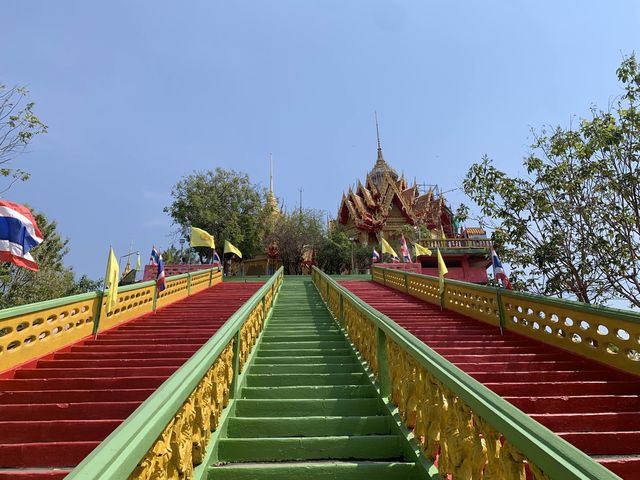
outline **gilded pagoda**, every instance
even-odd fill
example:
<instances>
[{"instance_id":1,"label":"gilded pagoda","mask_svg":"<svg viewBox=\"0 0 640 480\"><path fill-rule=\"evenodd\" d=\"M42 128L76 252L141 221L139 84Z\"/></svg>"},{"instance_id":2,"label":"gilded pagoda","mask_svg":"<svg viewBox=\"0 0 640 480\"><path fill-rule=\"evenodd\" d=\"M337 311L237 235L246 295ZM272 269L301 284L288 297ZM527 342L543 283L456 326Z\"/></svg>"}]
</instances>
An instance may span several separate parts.
<instances>
[{"instance_id":1,"label":"gilded pagoda","mask_svg":"<svg viewBox=\"0 0 640 480\"><path fill-rule=\"evenodd\" d=\"M423 226L437 239L443 235L450 238L456 236L457 228L451 209L446 205L444 196L431 187L422 194L416 181L410 186L404 176L399 174L385 161L378 137L377 159L373 168L366 176L364 183L358 180L355 190L351 186L347 193L343 194L338 213L337 222L345 227L352 237L362 244L378 244L381 235L388 240L396 240L400 238L404 225Z\"/></svg>"}]
</instances>

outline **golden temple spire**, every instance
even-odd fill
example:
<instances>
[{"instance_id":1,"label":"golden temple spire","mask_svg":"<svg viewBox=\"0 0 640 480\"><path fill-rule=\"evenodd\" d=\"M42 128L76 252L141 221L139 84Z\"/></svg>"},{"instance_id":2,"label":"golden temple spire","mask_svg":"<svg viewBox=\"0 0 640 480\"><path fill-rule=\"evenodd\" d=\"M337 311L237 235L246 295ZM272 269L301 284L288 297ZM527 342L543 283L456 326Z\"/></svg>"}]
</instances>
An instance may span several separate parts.
<instances>
[{"instance_id":1,"label":"golden temple spire","mask_svg":"<svg viewBox=\"0 0 640 480\"><path fill-rule=\"evenodd\" d=\"M273 166L272 153L270 153L270 174L269 187L269 191L273 196Z\"/></svg>"},{"instance_id":2,"label":"golden temple spire","mask_svg":"<svg viewBox=\"0 0 640 480\"><path fill-rule=\"evenodd\" d=\"M384 161L381 146L379 131L379 127L377 115L377 111L374 111L376 127L377 141L377 150L378 156L377 160L380 161Z\"/></svg>"},{"instance_id":3,"label":"golden temple spire","mask_svg":"<svg viewBox=\"0 0 640 480\"><path fill-rule=\"evenodd\" d=\"M273 164L272 155L270 152L269 178L269 190L267 194L267 205L274 213L278 213L279 211L274 193L273 192Z\"/></svg>"}]
</instances>

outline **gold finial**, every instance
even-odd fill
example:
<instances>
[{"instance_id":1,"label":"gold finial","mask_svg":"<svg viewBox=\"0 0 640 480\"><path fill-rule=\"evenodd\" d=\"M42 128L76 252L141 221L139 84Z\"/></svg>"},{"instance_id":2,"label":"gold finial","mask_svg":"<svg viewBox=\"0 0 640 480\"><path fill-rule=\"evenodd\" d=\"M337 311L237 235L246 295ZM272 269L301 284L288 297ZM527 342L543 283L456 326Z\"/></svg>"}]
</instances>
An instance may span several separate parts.
<instances>
[{"instance_id":1,"label":"gold finial","mask_svg":"<svg viewBox=\"0 0 640 480\"><path fill-rule=\"evenodd\" d=\"M272 195L273 193L273 168L272 153L270 153L270 174L269 187L269 191Z\"/></svg>"}]
</instances>

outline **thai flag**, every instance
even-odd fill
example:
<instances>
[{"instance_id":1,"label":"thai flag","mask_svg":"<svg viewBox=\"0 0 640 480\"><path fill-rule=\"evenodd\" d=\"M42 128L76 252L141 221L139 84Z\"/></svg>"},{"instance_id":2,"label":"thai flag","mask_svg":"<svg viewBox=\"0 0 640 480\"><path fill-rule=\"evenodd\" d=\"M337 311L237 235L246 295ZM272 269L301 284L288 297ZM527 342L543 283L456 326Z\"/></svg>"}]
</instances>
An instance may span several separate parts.
<instances>
[{"instance_id":1,"label":"thai flag","mask_svg":"<svg viewBox=\"0 0 640 480\"><path fill-rule=\"evenodd\" d=\"M30 253L30 250L42 243L43 239L42 235L31 212L27 207L8 201L0 200L0 261L10 262L18 266L26 268L34 271L38 271L38 265Z\"/></svg>"},{"instance_id":2,"label":"thai flag","mask_svg":"<svg viewBox=\"0 0 640 480\"><path fill-rule=\"evenodd\" d=\"M402 235L401 248L401 252L403 257L403 261L406 262L411 262L411 259L404 235Z\"/></svg>"},{"instance_id":3,"label":"thai flag","mask_svg":"<svg viewBox=\"0 0 640 480\"><path fill-rule=\"evenodd\" d=\"M216 250L214 250L212 260L212 264L215 265L221 265L221 261L219 256Z\"/></svg>"},{"instance_id":4,"label":"thai flag","mask_svg":"<svg viewBox=\"0 0 640 480\"><path fill-rule=\"evenodd\" d=\"M374 247L372 254L372 263L378 263L380 260L380 255L376 250Z\"/></svg>"},{"instance_id":5,"label":"thai flag","mask_svg":"<svg viewBox=\"0 0 640 480\"><path fill-rule=\"evenodd\" d=\"M158 292L161 292L166 289L166 282L164 268L164 263L161 255L157 249L153 246L151 253L151 258L152 264L157 265L158 267L156 278L156 283Z\"/></svg>"},{"instance_id":6,"label":"thai flag","mask_svg":"<svg viewBox=\"0 0 640 480\"><path fill-rule=\"evenodd\" d=\"M512 290L512 286L507 275L506 274L499 258L496 252L492 248L492 261L494 276L495 279L501 281L504 288Z\"/></svg>"}]
</instances>

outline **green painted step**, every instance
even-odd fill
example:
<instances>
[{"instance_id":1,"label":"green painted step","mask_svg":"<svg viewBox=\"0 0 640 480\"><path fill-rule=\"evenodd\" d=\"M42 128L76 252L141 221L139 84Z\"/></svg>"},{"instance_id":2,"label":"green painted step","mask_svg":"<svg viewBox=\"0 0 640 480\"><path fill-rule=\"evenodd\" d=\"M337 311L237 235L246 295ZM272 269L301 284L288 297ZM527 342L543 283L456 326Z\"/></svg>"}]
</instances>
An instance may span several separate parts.
<instances>
[{"instance_id":1,"label":"green painted step","mask_svg":"<svg viewBox=\"0 0 640 480\"><path fill-rule=\"evenodd\" d=\"M265 416L269 417L318 416L372 416L381 414L381 407L378 398L345 398L329 399L239 399L236 404L236 416L257 417Z\"/></svg>"},{"instance_id":2,"label":"green painted step","mask_svg":"<svg viewBox=\"0 0 640 480\"><path fill-rule=\"evenodd\" d=\"M212 462L207 468L208 478L218 480L383 480L417 480L424 471L414 463L415 457L405 457L411 450L379 396L345 336L324 305L317 291L308 278L285 278L272 313L244 375L239 394L216 442Z\"/></svg>"},{"instance_id":3,"label":"green painted step","mask_svg":"<svg viewBox=\"0 0 640 480\"><path fill-rule=\"evenodd\" d=\"M327 349L335 349L346 348L348 345L345 339L338 341L312 341L270 342L263 342L261 346L261 351L289 349L305 350L312 349L318 349L322 350Z\"/></svg>"},{"instance_id":4,"label":"green painted step","mask_svg":"<svg viewBox=\"0 0 640 480\"><path fill-rule=\"evenodd\" d=\"M363 373L344 373L322 374L252 374L248 373L246 377L246 385L249 387L271 386L318 385L356 385L368 382L368 377Z\"/></svg>"},{"instance_id":5,"label":"green painted step","mask_svg":"<svg viewBox=\"0 0 640 480\"><path fill-rule=\"evenodd\" d=\"M352 373L361 372L361 366L354 361L353 363L345 364L329 364L325 363L319 364L272 364L254 365L250 368L249 373L254 374L265 374L274 373L278 374L311 373Z\"/></svg>"},{"instance_id":6,"label":"green painted step","mask_svg":"<svg viewBox=\"0 0 640 480\"><path fill-rule=\"evenodd\" d=\"M391 419L386 416L320 416L318 417L263 417L259 418L241 417L234 417L229 420L227 435L232 438L237 437L312 437L361 435L387 435L391 433Z\"/></svg>"},{"instance_id":7,"label":"green painted step","mask_svg":"<svg viewBox=\"0 0 640 480\"><path fill-rule=\"evenodd\" d=\"M219 467L209 472L209 480L343 480L347 479L354 480L413 480L418 478L419 472L414 463L378 462L323 462L319 463L307 462L299 463L282 463L276 464L270 463L262 464L258 463L236 464L230 464Z\"/></svg>"},{"instance_id":8,"label":"green painted step","mask_svg":"<svg viewBox=\"0 0 640 480\"><path fill-rule=\"evenodd\" d=\"M355 357L350 351L349 355L341 356L337 355L323 356L325 355L309 356L284 356L280 357L276 356L258 357L254 358L254 365L267 364L290 364L294 365L305 364L317 364L324 363L322 364L333 363L333 364L348 363L354 361Z\"/></svg>"},{"instance_id":9,"label":"green painted step","mask_svg":"<svg viewBox=\"0 0 640 480\"><path fill-rule=\"evenodd\" d=\"M339 436L284 438L231 438L221 439L218 446L220 458L230 462L257 461L280 461L334 459L380 459L397 460L402 457L402 450L399 435L371 435L367 436Z\"/></svg>"},{"instance_id":10,"label":"green painted step","mask_svg":"<svg viewBox=\"0 0 640 480\"><path fill-rule=\"evenodd\" d=\"M295 356L321 356L336 355L341 356L352 355L353 351L349 348L331 349L323 349L319 348L313 349L293 349L271 350L263 350L261 347L257 354L258 357L272 357Z\"/></svg>"},{"instance_id":11,"label":"green painted step","mask_svg":"<svg viewBox=\"0 0 640 480\"><path fill-rule=\"evenodd\" d=\"M295 399L334 398L369 398L377 396L377 391L370 385L332 385L330 386L309 386L267 387L245 387L242 391L242 397L249 399Z\"/></svg>"}]
</instances>

